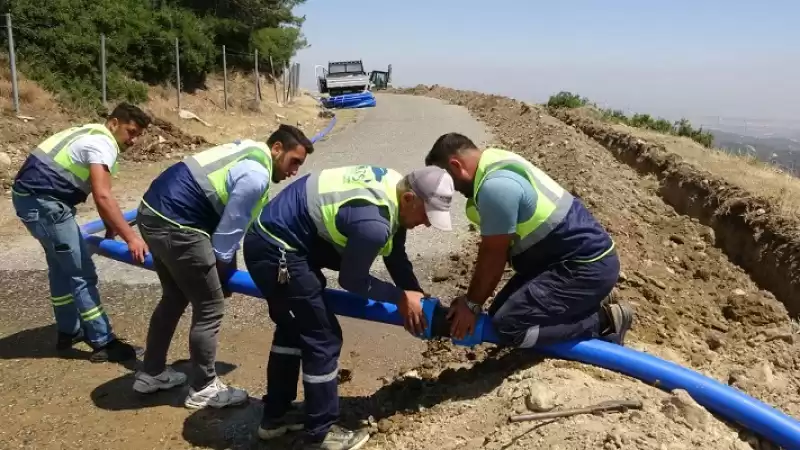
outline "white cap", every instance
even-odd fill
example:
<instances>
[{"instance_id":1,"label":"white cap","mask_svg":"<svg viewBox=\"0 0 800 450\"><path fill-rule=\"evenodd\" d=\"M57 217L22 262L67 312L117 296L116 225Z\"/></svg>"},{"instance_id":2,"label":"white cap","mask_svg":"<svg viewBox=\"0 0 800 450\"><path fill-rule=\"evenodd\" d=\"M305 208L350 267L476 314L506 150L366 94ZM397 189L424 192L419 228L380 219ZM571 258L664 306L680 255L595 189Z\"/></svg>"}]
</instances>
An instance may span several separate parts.
<instances>
[{"instance_id":1,"label":"white cap","mask_svg":"<svg viewBox=\"0 0 800 450\"><path fill-rule=\"evenodd\" d=\"M435 166L427 166L411 172L406 177L412 191L423 200L427 216L432 227L445 231L453 230L450 211L453 196L455 192L453 179L445 170Z\"/></svg>"}]
</instances>

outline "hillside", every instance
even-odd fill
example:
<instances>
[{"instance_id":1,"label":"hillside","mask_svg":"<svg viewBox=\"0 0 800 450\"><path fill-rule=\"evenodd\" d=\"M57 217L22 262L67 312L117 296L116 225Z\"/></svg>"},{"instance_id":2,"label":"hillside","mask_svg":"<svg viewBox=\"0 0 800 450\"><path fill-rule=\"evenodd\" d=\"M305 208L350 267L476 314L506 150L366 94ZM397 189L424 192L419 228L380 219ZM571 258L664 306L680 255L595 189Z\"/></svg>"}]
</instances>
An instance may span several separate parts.
<instances>
[{"instance_id":1,"label":"hillside","mask_svg":"<svg viewBox=\"0 0 800 450\"><path fill-rule=\"evenodd\" d=\"M150 2L135 0L59 0L48 2L47 7L33 0L0 1L0 13L10 13L18 66L23 74L74 107L99 113L103 108L101 101L103 41L106 59L108 100L112 101L125 100L138 103L148 100L148 85L176 85L176 63L180 68L181 91L189 92L204 88L208 75L223 70L223 45L227 54L227 69L232 70L251 70L257 61L263 74L282 75L297 50L307 45L300 28L305 20L292 14L293 8L306 0L290 0L231 2L209 2L201 0L162 0ZM0 41L4 50L9 47L3 32Z\"/></svg>"}]
</instances>

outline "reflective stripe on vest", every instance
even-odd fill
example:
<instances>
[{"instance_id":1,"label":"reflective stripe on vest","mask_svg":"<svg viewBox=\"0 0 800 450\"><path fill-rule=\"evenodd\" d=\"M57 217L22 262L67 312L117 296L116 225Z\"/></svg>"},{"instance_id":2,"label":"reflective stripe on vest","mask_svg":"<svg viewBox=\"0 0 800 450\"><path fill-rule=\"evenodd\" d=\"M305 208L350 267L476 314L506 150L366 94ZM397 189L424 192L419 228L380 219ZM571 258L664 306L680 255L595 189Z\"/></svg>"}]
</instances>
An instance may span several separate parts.
<instances>
[{"instance_id":1,"label":"reflective stripe on vest","mask_svg":"<svg viewBox=\"0 0 800 450\"><path fill-rule=\"evenodd\" d=\"M226 179L230 168L240 161L246 159L252 160L257 162L267 169L271 183L272 169L272 158L270 148L264 143L251 140L243 140L236 142L220 145L187 157L184 162L212 205L216 212L221 216L227 203L229 194L227 190ZM268 200L268 188L253 211L255 219Z\"/></svg>"},{"instance_id":2,"label":"reflective stripe on vest","mask_svg":"<svg viewBox=\"0 0 800 450\"><path fill-rule=\"evenodd\" d=\"M341 254L348 240L336 227L336 216L341 206L348 201L359 199L367 201L377 206L385 206L389 209L390 238L380 252L381 256L388 256L392 250L393 237L398 228L398 215L397 185L402 179L402 175L393 170L375 166L359 165L326 170L310 175L307 181L307 202L310 215L321 237L335 246Z\"/></svg>"},{"instance_id":3,"label":"reflective stripe on vest","mask_svg":"<svg viewBox=\"0 0 800 450\"><path fill-rule=\"evenodd\" d=\"M91 193L91 185L89 181L89 167L85 164L75 163L69 155L70 145L79 138L86 135L104 135L110 138L119 154L119 149L116 139L104 125L98 124L89 124L78 127L73 127L55 134L38 145L30 154L35 157L44 164L87 195ZM113 167L109 168L112 174L118 173L118 166L116 159Z\"/></svg>"},{"instance_id":4,"label":"reflective stripe on vest","mask_svg":"<svg viewBox=\"0 0 800 450\"><path fill-rule=\"evenodd\" d=\"M511 243L510 256L515 256L532 247L546 237L555 227L561 223L571 207L573 200L573 196L545 173L528 161L515 153L493 148L489 148L482 153L475 179L473 197L468 200L466 213L469 220L476 225L480 226L480 217L475 200L479 194L480 188L488 175L497 170L503 169L510 170L526 178L531 184L537 195L537 201L534 213L527 221L517 223L515 235Z\"/></svg>"}]
</instances>

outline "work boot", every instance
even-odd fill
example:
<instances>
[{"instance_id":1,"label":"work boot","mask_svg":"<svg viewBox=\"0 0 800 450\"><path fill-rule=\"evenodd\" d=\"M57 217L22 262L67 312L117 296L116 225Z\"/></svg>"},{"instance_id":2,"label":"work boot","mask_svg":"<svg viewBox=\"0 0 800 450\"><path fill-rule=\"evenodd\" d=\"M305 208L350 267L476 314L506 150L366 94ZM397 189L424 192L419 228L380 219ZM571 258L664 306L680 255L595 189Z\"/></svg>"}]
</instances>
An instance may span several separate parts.
<instances>
[{"instance_id":1,"label":"work boot","mask_svg":"<svg viewBox=\"0 0 800 450\"><path fill-rule=\"evenodd\" d=\"M135 376L135 381L133 385L133 390L139 393L147 394L155 392L159 390L166 390L184 384L187 380L187 376L183 373L175 371L172 367L167 367L163 372L155 376L152 376L142 371L137 372Z\"/></svg>"},{"instance_id":2,"label":"work boot","mask_svg":"<svg viewBox=\"0 0 800 450\"><path fill-rule=\"evenodd\" d=\"M304 406L302 402L293 402L285 414L277 418L269 419L263 416L258 431L258 435L260 439L265 440L276 438L283 435L289 431L298 431L303 429L305 417L304 410Z\"/></svg>"},{"instance_id":3,"label":"work boot","mask_svg":"<svg viewBox=\"0 0 800 450\"><path fill-rule=\"evenodd\" d=\"M92 362L98 363L101 362L123 362L135 359L143 354L143 349L139 347L135 347L128 343L124 340L119 338L115 338L108 342L105 346L95 349L89 359Z\"/></svg>"},{"instance_id":4,"label":"work boot","mask_svg":"<svg viewBox=\"0 0 800 450\"><path fill-rule=\"evenodd\" d=\"M301 449L306 450L353 450L361 448L370 438L369 432L365 429L351 430L333 424L322 442L305 442Z\"/></svg>"},{"instance_id":5,"label":"work boot","mask_svg":"<svg viewBox=\"0 0 800 450\"><path fill-rule=\"evenodd\" d=\"M194 388L190 388L189 393L185 401L186 408L199 409L207 407L220 408L231 406L239 405L246 402L249 398L248 394L244 389L226 386L217 376L212 383L199 391L195 391Z\"/></svg>"},{"instance_id":6,"label":"work boot","mask_svg":"<svg viewBox=\"0 0 800 450\"><path fill-rule=\"evenodd\" d=\"M57 351L64 351L69 350L76 344L84 341L84 334L81 328L74 334L65 333L61 332L58 332L56 347Z\"/></svg>"},{"instance_id":7,"label":"work boot","mask_svg":"<svg viewBox=\"0 0 800 450\"><path fill-rule=\"evenodd\" d=\"M615 343L619 345L624 345L625 336L632 326L634 317L634 312L630 305L625 302L609 303L602 304L602 312L608 317L608 327L600 337L600 339Z\"/></svg>"}]
</instances>

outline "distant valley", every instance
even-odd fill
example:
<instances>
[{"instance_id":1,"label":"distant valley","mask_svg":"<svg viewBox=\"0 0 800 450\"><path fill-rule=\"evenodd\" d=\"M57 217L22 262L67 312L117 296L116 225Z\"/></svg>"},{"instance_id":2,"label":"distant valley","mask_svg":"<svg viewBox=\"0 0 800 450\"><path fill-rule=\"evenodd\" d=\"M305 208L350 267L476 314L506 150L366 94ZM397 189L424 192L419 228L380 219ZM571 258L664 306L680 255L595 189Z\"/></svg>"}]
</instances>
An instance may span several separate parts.
<instances>
[{"instance_id":1,"label":"distant valley","mask_svg":"<svg viewBox=\"0 0 800 450\"><path fill-rule=\"evenodd\" d=\"M735 154L746 155L752 155L763 162L770 162L796 175L800 175L800 139L772 136L750 136L721 130L709 129L715 137L714 145Z\"/></svg>"}]
</instances>

